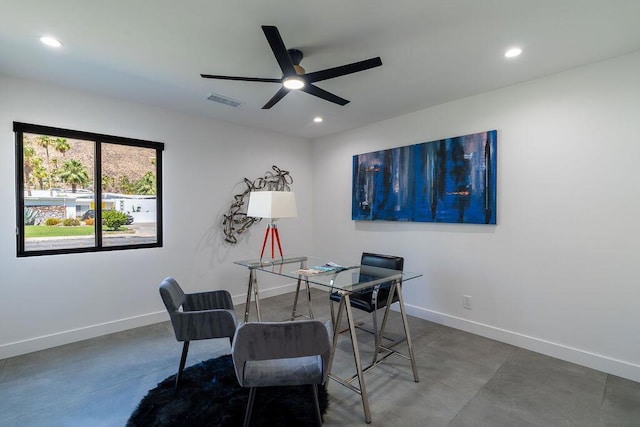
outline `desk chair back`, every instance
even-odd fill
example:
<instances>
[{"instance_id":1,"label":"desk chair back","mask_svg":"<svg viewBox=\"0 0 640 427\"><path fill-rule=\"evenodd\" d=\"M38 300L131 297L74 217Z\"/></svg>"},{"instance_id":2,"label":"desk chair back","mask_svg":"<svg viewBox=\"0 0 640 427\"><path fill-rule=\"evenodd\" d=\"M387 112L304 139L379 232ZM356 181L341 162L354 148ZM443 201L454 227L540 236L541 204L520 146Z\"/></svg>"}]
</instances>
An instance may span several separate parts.
<instances>
[{"instance_id":1,"label":"desk chair back","mask_svg":"<svg viewBox=\"0 0 640 427\"><path fill-rule=\"evenodd\" d=\"M391 289L392 282L380 284L372 288L350 294L350 304L353 308L372 313L373 317L373 332L376 336L376 343L378 339L378 332L377 310L386 307L389 294ZM364 252L361 257L361 280L366 276L366 267L376 267L402 271L404 264L404 258L397 256ZM340 302L341 298L340 294L336 293L331 293L330 299L336 302ZM397 292L393 298L392 303L398 301Z\"/></svg>"},{"instance_id":2,"label":"desk chair back","mask_svg":"<svg viewBox=\"0 0 640 427\"><path fill-rule=\"evenodd\" d=\"M305 320L301 321L245 323L238 327L232 346L232 353L237 379L241 386L251 388L246 411L244 425L249 427L256 389L260 387L310 385L313 391L315 415L319 426L322 422L318 397L318 385L326 383L332 346L331 341L332 333L330 323L325 324L316 320Z\"/></svg>"},{"instance_id":3,"label":"desk chair back","mask_svg":"<svg viewBox=\"0 0 640 427\"><path fill-rule=\"evenodd\" d=\"M159 291L164 304L169 314L177 342L184 342L182 354L176 379L175 389L177 392L180 379L186 360L190 341L217 338L228 338L230 343L235 333L237 322L237 318L229 292L225 290L219 290L199 293L185 294L174 278L168 276L160 284Z\"/></svg>"}]
</instances>

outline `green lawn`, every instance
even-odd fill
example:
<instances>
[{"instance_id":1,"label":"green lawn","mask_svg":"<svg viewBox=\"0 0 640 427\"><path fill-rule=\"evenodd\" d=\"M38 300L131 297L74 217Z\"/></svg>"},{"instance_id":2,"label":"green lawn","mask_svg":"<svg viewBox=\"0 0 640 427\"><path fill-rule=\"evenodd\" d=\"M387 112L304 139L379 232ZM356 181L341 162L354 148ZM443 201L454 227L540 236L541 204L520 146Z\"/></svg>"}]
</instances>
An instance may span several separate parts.
<instances>
[{"instance_id":1,"label":"green lawn","mask_svg":"<svg viewBox=\"0 0 640 427\"><path fill-rule=\"evenodd\" d=\"M37 226L25 226L25 238L42 237L50 237L73 236L77 236L94 235L94 226L51 226L39 225Z\"/></svg>"}]
</instances>

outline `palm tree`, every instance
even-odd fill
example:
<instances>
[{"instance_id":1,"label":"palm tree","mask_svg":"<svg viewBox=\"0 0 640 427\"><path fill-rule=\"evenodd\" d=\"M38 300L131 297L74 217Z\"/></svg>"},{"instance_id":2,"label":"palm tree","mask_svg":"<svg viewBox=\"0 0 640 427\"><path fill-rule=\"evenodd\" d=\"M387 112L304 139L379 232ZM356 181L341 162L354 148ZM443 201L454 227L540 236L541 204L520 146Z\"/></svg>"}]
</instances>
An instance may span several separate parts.
<instances>
[{"instance_id":1,"label":"palm tree","mask_svg":"<svg viewBox=\"0 0 640 427\"><path fill-rule=\"evenodd\" d=\"M156 183L155 176L152 171L147 171L143 177L135 183L135 190L137 194L144 195L156 195Z\"/></svg>"},{"instance_id":2,"label":"palm tree","mask_svg":"<svg viewBox=\"0 0 640 427\"><path fill-rule=\"evenodd\" d=\"M109 191L113 192L114 190L115 180L116 179L111 176L106 174L103 174L101 180L102 178L102 190L105 191Z\"/></svg>"},{"instance_id":3,"label":"palm tree","mask_svg":"<svg viewBox=\"0 0 640 427\"><path fill-rule=\"evenodd\" d=\"M23 160L24 182L26 188L28 197L32 195L30 181L31 183L31 175L35 167L36 153L35 148L30 145L25 144L23 148Z\"/></svg>"},{"instance_id":4,"label":"palm tree","mask_svg":"<svg viewBox=\"0 0 640 427\"><path fill-rule=\"evenodd\" d=\"M52 159L50 158L49 147L53 147L55 151L62 153L64 155L71 147L65 138L57 138L53 141L50 136L44 135L39 135L36 139L37 144L45 149L46 159L46 169L47 171L49 188L50 192L50 196L53 196L53 178L51 169L51 165Z\"/></svg>"},{"instance_id":5,"label":"palm tree","mask_svg":"<svg viewBox=\"0 0 640 427\"><path fill-rule=\"evenodd\" d=\"M123 175L119 177L118 188L119 186L118 192L125 194L134 194L135 192L135 188L134 184L127 175Z\"/></svg>"},{"instance_id":6,"label":"palm tree","mask_svg":"<svg viewBox=\"0 0 640 427\"><path fill-rule=\"evenodd\" d=\"M34 158L32 175L36 178L38 182L38 186L40 190L44 190L44 181L47 177L47 172L43 165L43 162L41 158Z\"/></svg>"},{"instance_id":7,"label":"palm tree","mask_svg":"<svg viewBox=\"0 0 640 427\"><path fill-rule=\"evenodd\" d=\"M65 156L65 153L70 150L71 146L67 140L68 139L62 138L56 138L54 142L54 146L55 150Z\"/></svg>"},{"instance_id":8,"label":"palm tree","mask_svg":"<svg viewBox=\"0 0 640 427\"><path fill-rule=\"evenodd\" d=\"M89 180L89 176L86 167L81 163L77 160L73 159L68 161L63 164L60 173L59 171L59 176L62 181L71 184L72 188L72 193L76 193L77 185L84 186Z\"/></svg>"},{"instance_id":9,"label":"palm tree","mask_svg":"<svg viewBox=\"0 0 640 427\"><path fill-rule=\"evenodd\" d=\"M36 139L37 144L45 149L46 159L46 164L47 174L49 178L48 183L49 184L50 196L53 196L52 184L51 173L50 161L49 148L52 144L51 138L46 135L39 135Z\"/></svg>"}]
</instances>

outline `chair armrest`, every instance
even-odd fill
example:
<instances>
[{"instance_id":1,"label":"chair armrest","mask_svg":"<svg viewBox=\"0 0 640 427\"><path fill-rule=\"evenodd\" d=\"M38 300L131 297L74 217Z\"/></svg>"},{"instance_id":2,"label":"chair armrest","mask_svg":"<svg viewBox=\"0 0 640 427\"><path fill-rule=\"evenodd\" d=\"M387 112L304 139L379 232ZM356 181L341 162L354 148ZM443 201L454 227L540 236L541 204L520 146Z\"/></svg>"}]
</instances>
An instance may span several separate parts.
<instances>
[{"instance_id":1,"label":"chair armrest","mask_svg":"<svg viewBox=\"0 0 640 427\"><path fill-rule=\"evenodd\" d=\"M234 310L215 309L209 310L178 312L171 313L171 320L173 325L176 338L179 341L186 341L216 338L233 338L236 329L237 321L237 316Z\"/></svg>"}]
</instances>

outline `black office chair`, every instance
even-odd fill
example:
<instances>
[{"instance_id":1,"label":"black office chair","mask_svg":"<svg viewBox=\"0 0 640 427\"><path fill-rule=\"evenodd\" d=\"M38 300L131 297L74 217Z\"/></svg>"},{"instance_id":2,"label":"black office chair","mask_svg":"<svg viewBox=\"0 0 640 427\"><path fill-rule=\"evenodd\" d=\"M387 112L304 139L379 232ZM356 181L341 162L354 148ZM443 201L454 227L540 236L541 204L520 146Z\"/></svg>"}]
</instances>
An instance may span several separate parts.
<instances>
[{"instance_id":1,"label":"black office chair","mask_svg":"<svg viewBox=\"0 0 640 427\"><path fill-rule=\"evenodd\" d=\"M225 290L219 290L199 293L185 294L174 278L168 276L160 284L159 291L169 314L177 341L184 341L183 348L175 383L175 391L177 392L187 356L190 341L217 338L228 338L230 345L234 336L237 324L237 319L230 293Z\"/></svg>"},{"instance_id":2,"label":"black office chair","mask_svg":"<svg viewBox=\"0 0 640 427\"><path fill-rule=\"evenodd\" d=\"M373 331L377 343L379 333L376 313L378 309L386 307L388 298L392 284L391 282L387 282L375 286L375 287L358 292L349 294L351 307L357 309L365 311L373 315ZM402 257L364 252L361 258L361 267L360 271L361 281L367 274L366 267L368 266L403 271L404 258ZM341 302L341 295L338 293L330 293L330 300L336 302ZM398 301L398 296L396 291L393 298L392 303Z\"/></svg>"}]
</instances>

